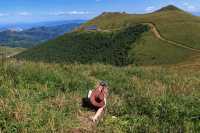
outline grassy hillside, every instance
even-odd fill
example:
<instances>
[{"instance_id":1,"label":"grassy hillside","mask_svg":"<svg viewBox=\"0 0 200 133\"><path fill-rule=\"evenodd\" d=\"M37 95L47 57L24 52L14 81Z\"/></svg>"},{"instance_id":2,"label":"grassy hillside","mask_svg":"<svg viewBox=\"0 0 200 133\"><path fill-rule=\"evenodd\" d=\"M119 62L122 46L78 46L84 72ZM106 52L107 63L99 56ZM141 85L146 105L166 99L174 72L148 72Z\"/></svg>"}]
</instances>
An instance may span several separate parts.
<instances>
[{"instance_id":1,"label":"grassy hillside","mask_svg":"<svg viewBox=\"0 0 200 133\"><path fill-rule=\"evenodd\" d=\"M119 68L108 65L97 64L89 65L72 65L50 64L12 61L0 66L0 132L68 132L73 131L92 132L116 132L114 133L137 132L198 132L200 129L200 123L199 119L200 109L200 94L199 90L200 80L200 72L190 68L174 67L140 67L132 66ZM109 84L109 89L108 106L103 120L96 126L90 127L89 115L94 114L90 111L81 107L81 98L87 95L88 90L94 87L98 80L106 80Z\"/></svg>"},{"instance_id":2,"label":"grassy hillside","mask_svg":"<svg viewBox=\"0 0 200 133\"><path fill-rule=\"evenodd\" d=\"M182 62L186 60L190 60L190 58L187 58L193 55L196 55L196 53L190 50L176 46L170 44L162 41L157 38L150 32L147 32L143 34L141 38L136 41L133 46L136 46L129 51L129 55L133 57L130 57L135 59L134 62L136 64L143 65L147 64L149 65L158 64L156 65L165 64L175 64L179 62Z\"/></svg>"},{"instance_id":3,"label":"grassy hillside","mask_svg":"<svg viewBox=\"0 0 200 133\"><path fill-rule=\"evenodd\" d=\"M129 51L134 47L134 42L138 39L143 32L148 31L148 26L144 25L138 25L134 26L130 26L118 31L112 32L86 32L88 31L68 33L54 40L45 43L39 46L29 50L22 53L17 56L18 59L23 59L35 61L55 62L64 63L81 63L85 64L90 63L96 63L96 62L108 64L116 65L120 66L130 64L134 62L134 58L129 55Z\"/></svg>"},{"instance_id":4,"label":"grassy hillside","mask_svg":"<svg viewBox=\"0 0 200 133\"><path fill-rule=\"evenodd\" d=\"M200 29L200 18L192 15L177 8L173 6L167 6L155 12L147 14L136 14L116 13L106 13L106 12L90 21L83 25L85 26L96 25L98 28L103 29L111 29L109 30L120 28L131 24L146 23L153 23L158 29L162 36L170 40L172 40L183 44L189 47L200 49L200 33L199 35Z\"/></svg>"}]
</instances>

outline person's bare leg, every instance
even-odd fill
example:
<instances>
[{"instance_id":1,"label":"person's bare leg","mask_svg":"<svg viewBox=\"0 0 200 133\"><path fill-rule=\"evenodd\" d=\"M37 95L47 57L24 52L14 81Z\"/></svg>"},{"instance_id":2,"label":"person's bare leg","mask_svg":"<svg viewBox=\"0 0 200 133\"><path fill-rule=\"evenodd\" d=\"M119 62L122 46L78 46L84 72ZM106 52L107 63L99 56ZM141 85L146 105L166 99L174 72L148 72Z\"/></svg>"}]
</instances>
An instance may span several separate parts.
<instances>
[{"instance_id":1,"label":"person's bare leg","mask_svg":"<svg viewBox=\"0 0 200 133\"><path fill-rule=\"evenodd\" d=\"M105 106L101 108L99 108L94 117L92 117L93 122L96 122L97 120L102 114L104 110Z\"/></svg>"}]
</instances>

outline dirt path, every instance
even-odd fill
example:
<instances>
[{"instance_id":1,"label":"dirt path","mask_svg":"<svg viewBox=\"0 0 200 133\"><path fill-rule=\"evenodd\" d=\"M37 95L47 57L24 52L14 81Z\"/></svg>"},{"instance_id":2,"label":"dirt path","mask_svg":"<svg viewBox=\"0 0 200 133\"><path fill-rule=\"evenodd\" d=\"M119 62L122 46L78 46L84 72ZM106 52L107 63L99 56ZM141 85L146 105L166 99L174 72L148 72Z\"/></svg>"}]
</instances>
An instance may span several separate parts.
<instances>
[{"instance_id":1,"label":"dirt path","mask_svg":"<svg viewBox=\"0 0 200 133\"><path fill-rule=\"evenodd\" d=\"M159 31L155 25L155 24L148 22L146 23L141 23L144 24L148 25L151 29L152 33L156 36L155 37L162 41L164 41L172 45L173 45L187 49L192 51L200 53L200 49L197 49L189 47L184 44L177 42L167 39L161 35ZM119 29L107 30L103 30L99 29L99 31L104 32L110 32L118 30L120 30L120 27Z\"/></svg>"},{"instance_id":2,"label":"dirt path","mask_svg":"<svg viewBox=\"0 0 200 133\"><path fill-rule=\"evenodd\" d=\"M198 49L192 48L180 43L173 41L167 39L163 37L157 29L155 25L152 23L144 23L142 24L146 24L150 26L152 32L154 33L155 37L156 37L161 40L173 45L187 49L195 52L199 52L200 54L200 49Z\"/></svg>"}]
</instances>

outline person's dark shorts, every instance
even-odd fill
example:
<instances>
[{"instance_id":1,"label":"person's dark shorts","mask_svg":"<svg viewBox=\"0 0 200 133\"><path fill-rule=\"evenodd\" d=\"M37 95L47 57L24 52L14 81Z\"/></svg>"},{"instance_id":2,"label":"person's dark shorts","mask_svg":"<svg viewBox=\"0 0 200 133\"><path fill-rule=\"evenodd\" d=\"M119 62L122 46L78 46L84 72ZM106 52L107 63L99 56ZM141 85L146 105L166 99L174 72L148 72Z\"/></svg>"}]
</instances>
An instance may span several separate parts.
<instances>
[{"instance_id":1,"label":"person's dark shorts","mask_svg":"<svg viewBox=\"0 0 200 133\"><path fill-rule=\"evenodd\" d=\"M89 98L82 98L82 107L88 108L96 111L100 108L97 107L92 105Z\"/></svg>"}]
</instances>

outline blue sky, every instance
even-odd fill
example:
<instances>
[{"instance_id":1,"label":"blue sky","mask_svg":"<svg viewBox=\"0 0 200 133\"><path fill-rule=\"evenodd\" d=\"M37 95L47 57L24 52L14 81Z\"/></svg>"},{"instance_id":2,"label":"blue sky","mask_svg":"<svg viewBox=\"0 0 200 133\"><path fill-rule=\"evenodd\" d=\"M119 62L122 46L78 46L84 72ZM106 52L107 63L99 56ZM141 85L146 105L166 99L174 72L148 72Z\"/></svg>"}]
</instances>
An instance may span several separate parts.
<instances>
[{"instance_id":1,"label":"blue sky","mask_svg":"<svg viewBox=\"0 0 200 133\"><path fill-rule=\"evenodd\" d=\"M84 19L89 19L96 16L105 11L124 11L130 13L144 13L153 11L169 4L172 4L190 12L200 12L200 0L0 0L0 23L31 22L46 21L57 20L61 20Z\"/></svg>"}]
</instances>

